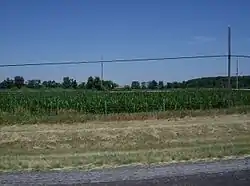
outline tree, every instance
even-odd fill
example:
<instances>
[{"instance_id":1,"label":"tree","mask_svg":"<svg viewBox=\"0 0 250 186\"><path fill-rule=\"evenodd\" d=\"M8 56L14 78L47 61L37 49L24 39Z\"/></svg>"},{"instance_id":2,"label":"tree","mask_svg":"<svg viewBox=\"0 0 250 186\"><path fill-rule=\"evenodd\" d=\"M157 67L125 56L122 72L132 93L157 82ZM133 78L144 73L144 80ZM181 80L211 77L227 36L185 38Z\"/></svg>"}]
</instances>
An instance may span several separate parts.
<instances>
[{"instance_id":1,"label":"tree","mask_svg":"<svg viewBox=\"0 0 250 186\"><path fill-rule=\"evenodd\" d=\"M24 78L21 76L15 76L14 81L16 87L20 89L23 85L24 87Z\"/></svg>"},{"instance_id":2,"label":"tree","mask_svg":"<svg viewBox=\"0 0 250 186\"><path fill-rule=\"evenodd\" d=\"M151 80L153 81L148 82L148 88L151 89L157 89L158 88L158 84L155 80Z\"/></svg>"},{"instance_id":3,"label":"tree","mask_svg":"<svg viewBox=\"0 0 250 186\"><path fill-rule=\"evenodd\" d=\"M15 85L14 80L13 80L9 78L7 78L7 79L1 82L0 85L0 89L10 89L14 87Z\"/></svg>"},{"instance_id":4,"label":"tree","mask_svg":"<svg viewBox=\"0 0 250 186\"><path fill-rule=\"evenodd\" d=\"M179 85L177 81L176 81L172 83L172 87L176 89L177 88L179 88Z\"/></svg>"},{"instance_id":5,"label":"tree","mask_svg":"<svg viewBox=\"0 0 250 186\"><path fill-rule=\"evenodd\" d=\"M158 86L158 88L162 90L163 88L164 90L164 82L163 81L159 81Z\"/></svg>"},{"instance_id":6,"label":"tree","mask_svg":"<svg viewBox=\"0 0 250 186\"><path fill-rule=\"evenodd\" d=\"M71 88L77 89L75 88L77 88L77 81L73 79L68 77L64 77L63 80L62 87L66 89Z\"/></svg>"},{"instance_id":7,"label":"tree","mask_svg":"<svg viewBox=\"0 0 250 186\"><path fill-rule=\"evenodd\" d=\"M62 84L63 88L67 89L71 87L71 81L69 77L64 77L63 79L63 83Z\"/></svg>"},{"instance_id":8,"label":"tree","mask_svg":"<svg viewBox=\"0 0 250 186\"><path fill-rule=\"evenodd\" d=\"M140 86L140 82L138 81L132 81L131 85L131 89L140 89L141 87Z\"/></svg>"},{"instance_id":9,"label":"tree","mask_svg":"<svg viewBox=\"0 0 250 186\"><path fill-rule=\"evenodd\" d=\"M146 82L142 82L141 85L142 90L143 89L147 89L147 85Z\"/></svg>"},{"instance_id":10,"label":"tree","mask_svg":"<svg viewBox=\"0 0 250 186\"><path fill-rule=\"evenodd\" d=\"M131 87L129 85L125 85L124 88L124 90L131 90Z\"/></svg>"},{"instance_id":11,"label":"tree","mask_svg":"<svg viewBox=\"0 0 250 186\"><path fill-rule=\"evenodd\" d=\"M182 83L180 83L180 88L186 88L187 86L186 81L182 81Z\"/></svg>"},{"instance_id":12,"label":"tree","mask_svg":"<svg viewBox=\"0 0 250 186\"><path fill-rule=\"evenodd\" d=\"M7 89L7 81L5 80L1 82L0 85L0 89Z\"/></svg>"},{"instance_id":13,"label":"tree","mask_svg":"<svg viewBox=\"0 0 250 186\"><path fill-rule=\"evenodd\" d=\"M86 83L84 82L81 83L77 86L81 89L85 89L86 87Z\"/></svg>"},{"instance_id":14,"label":"tree","mask_svg":"<svg viewBox=\"0 0 250 186\"><path fill-rule=\"evenodd\" d=\"M107 81L103 81L102 85L103 83L103 88L106 90L110 90L114 89L119 86L119 85L110 80L105 80Z\"/></svg>"},{"instance_id":15,"label":"tree","mask_svg":"<svg viewBox=\"0 0 250 186\"><path fill-rule=\"evenodd\" d=\"M172 83L168 82L166 86L167 89L171 89L172 87Z\"/></svg>"},{"instance_id":16,"label":"tree","mask_svg":"<svg viewBox=\"0 0 250 186\"><path fill-rule=\"evenodd\" d=\"M72 88L75 89L78 87L77 81L75 80L74 80L70 83L72 84Z\"/></svg>"},{"instance_id":17,"label":"tree","mask_svg":"<svg viewBox=\"0 0 250 186\"><path fill-rule=\"evenodd\" d=\"M35 79L27 80L25 84L23 76L17 76L13 79L8 78L0 82L0 89L10 89L16 87L20 88L26 86L29 88L38 88L42 87L49 88L56 88L60 87L77 89L75 88L85 89L106 90L110 90L114 89L120 85L110 80L102 80L98 77L93 78L92 76L89 77L86 83L84 82L78 85L77 81L68 77L64 77L62 83L59 83L53 80L45 81L44 80L41 84L41 80ZM147 82L132 81L130 86L128 85L120 89L126 90L137 89L161 89L166 88L164 89L175 88L227 88L227 76L218 76L216 77L205 77L201 78L191 79L187 81L177 82L178 81L172 82L168 82L165 86L163 81L157 82L154 80ZM250 76L239 76L238 81L239 88L250 88ZM232 83L232 87L236 88L236 76L231 76Z\"/></svg>"},{"instance_id":18,"label":"tree","mask_svg":"<svg viewBox=\"0 0 250 186\"><path fill-rule=\"evenodd\" d=\"M27 85L28 88L36 88L36 89L41 87L41 80L37 80L33 79L35 80L28 80Z\"/></svg>"},{"instance_id":19,"label":"tree","mask_svg":"<svg viewBox=\"0 0 250 186\"><path fill-rule=\"evenodd\" d=\"M48 81L43 81L42 84L42 86L48 88L49 86L48 85Z\"/></svg>"},{"instance_id":20,"label":"tree","mask_svg":"<svg viewBox=\"0 0 250 186\"><path fill-rule=\"evenodd\" d=\"M93 89L94 87L94 78L91 76L90 76L87 81L86 86L87 89Z\"/></svg>"},{"instance_id":21,"label":"tree","mask_svg":"<svg viewBox=\"0 0 250 186\"><path fill-rule=\"evenodd\" d=\"M53 80L54 81L48 80L50 81L43 81L42 86L43 86L47 88L56 88L61 87L61 84L56 82Z\"/></svg>"},{"instance_id":22,"label":"tree","mask_svg":"<svg viewBox=\"0 0 250 186\"><path fill-rule=\"evenodd\" d=\"M96 76L93 81L93 87L97 90L102 90L103 86L102 88L102 83L99 77Z\"/></svg>"}]
</instances>

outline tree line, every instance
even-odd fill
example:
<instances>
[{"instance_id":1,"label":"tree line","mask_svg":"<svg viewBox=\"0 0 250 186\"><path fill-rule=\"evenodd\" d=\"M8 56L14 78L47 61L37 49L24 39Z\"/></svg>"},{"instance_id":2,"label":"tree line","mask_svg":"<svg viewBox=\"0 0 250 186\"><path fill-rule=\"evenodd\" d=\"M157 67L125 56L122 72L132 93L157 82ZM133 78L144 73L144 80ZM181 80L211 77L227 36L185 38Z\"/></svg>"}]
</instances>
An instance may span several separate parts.
<instances>
[{"instance_id":1,"label":"tree line","mask_svg":"<svg viewBox=\"0 0 250 186\"><path fill-rule=\"evenodd\" d=\"M178 81L164 83L164 81L159 81L153 80L146 82L132 81L131 85L120 86L116 83L110 80L101 80L100 77L94 77L90 76L86 82L77 82L76 80L69 77L63 77L62 83L57 82L53 80L46 81L42 81L38 79L34 79L25 81L25 79L21 76L15 76L14 79L8 78L0 83L0 89L11 89L16 88L20 89L24 87L32 89L51 88L76 89L104 90L138 90L142 89L159 90L175 88L226 88L227 86L228 80L226 76L210 77L205 77L193 79L187 81L177 82ZM238 76L238 88L250 88L250 76ZM232 82L232 87L235 88L236 86L236 78L235 76L231 78Z\"/></svg>"}]
</instances>

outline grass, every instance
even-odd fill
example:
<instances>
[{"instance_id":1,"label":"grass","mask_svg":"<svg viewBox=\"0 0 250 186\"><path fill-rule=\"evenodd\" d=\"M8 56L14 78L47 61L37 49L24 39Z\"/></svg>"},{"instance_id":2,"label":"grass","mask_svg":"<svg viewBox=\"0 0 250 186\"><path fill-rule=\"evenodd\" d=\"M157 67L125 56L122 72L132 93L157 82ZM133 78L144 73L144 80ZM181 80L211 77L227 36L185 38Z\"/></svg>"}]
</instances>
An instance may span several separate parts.
<instances>
[{"instance_id":1,"label":"grass","mask_svg":"<svg viewBox=\"0 0 250 186\"><path fill-rule=\"evenodd\" d=\"M122 118L118 121L112 121L114 116L106 116L107 118L97 121L90 121L85 120L85 123L74 122L70 124L64 123L42 123L30 125L1 125L0 130L0 171L37 170L68 169L85 169L135 164L143 164L162 163L174 161L213 158L221 158L227 156L240 156L250 154L250 116L247 112L244 114L231 114L234 110L225 112L229 115L224 115L225 111L214 111L211 117L211 110L209 116L205 116L208 112L202 114L188 111L185 112L187 116L197 116L195 117L181 117L168 116L169 119L161 119L157 120L153 117L148 117L148 120L144 120L122 121L127 119Z\"/></svg>"}]
</instances>

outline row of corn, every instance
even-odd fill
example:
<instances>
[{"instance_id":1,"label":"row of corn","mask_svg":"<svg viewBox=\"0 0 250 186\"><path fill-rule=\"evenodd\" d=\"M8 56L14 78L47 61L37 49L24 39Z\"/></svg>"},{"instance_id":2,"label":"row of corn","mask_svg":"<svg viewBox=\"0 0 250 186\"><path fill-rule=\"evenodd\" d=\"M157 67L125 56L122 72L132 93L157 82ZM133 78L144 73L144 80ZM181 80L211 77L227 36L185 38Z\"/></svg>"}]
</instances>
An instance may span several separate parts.
<instances>
[{"instance_id":1,"label":"row of corn","mask_svg":"<svg viewBox=\"0 0 250 186\"><path fill-rule=\"evenodd\" d=\"M0 111L3 112L14 113L23 111L33 113L55 113L59 111L69 111L85 113L103 114L114 113L125 113L148 112L174 110L189 109L201 109L224 108L237 106L250 105L250 91L234 91L219 89L202 90L196 89L198 90L178 90L166 92L116 92L112 93L108 92L89 92L77 91L41 92L0 92Z\"/></svg>"}]
</instances>

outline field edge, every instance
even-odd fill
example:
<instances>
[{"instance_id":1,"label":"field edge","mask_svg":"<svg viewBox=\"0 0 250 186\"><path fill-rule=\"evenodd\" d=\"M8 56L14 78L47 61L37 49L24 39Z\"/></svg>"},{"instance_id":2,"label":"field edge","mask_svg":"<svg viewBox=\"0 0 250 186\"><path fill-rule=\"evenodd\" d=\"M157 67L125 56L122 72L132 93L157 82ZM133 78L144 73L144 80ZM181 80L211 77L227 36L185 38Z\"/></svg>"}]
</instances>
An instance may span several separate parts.
<instances>
[{"instance_id":1,"label":"field edge","mask_svg":"<svg viewBox=\"0 0 250 186\"><path fill-rule=\"evenodd\" d=\"M90 114L86 114L74 112L61 112L56 115L33 115L26 113L11 114L9 113L0 113L0 125L5 125L28 124L37 124L42 123L53 124L64 123L68 124L77 123L85 123L91 121L120 121L143 120L147 120L170 119L187 117L208 116L224 115L233 114L245 114L250 112L250 106L242 106L238 107L234 107L221 109L199 110L179 110L173 111L155 112L137 113L133 113L127 114L129 113L98 115Z\"/></svg>"}]
</instances>

